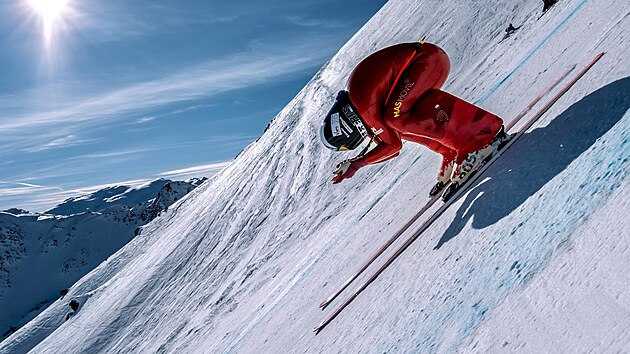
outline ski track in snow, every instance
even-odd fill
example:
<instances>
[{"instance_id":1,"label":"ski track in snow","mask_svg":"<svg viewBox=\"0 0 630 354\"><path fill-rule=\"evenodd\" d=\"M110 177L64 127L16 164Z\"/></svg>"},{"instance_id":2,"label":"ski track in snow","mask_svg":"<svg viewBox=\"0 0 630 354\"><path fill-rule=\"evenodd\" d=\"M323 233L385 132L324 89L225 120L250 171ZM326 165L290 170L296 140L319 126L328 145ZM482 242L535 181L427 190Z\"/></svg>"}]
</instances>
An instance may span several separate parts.
<instances>
[{"instance_id":1,"label":"ski track in snow","mask_svg":"<svg viewBox=\"0 0 630 354\"><path fill-rule=\"evenodd\" d=\"M39 353L130 352L338 353L451 352L622 352L630 347L629 242L627 235L630 104L630 81L628 36L630 6L624 0L562 0L540 18L541 1L455 2L392 0L381 9L274 119L264 136L246 149L230 166L184 198L144 229L141 235L73 286L66 298L83 298L81 309L70 321L63 322L68 303L58 301L0 345L0 353L34 351ZM334 186L328 182L334 163L351 156L331 153L319 146L318 124L354 66L369 53L394 43L416 40L424 36L445 48L452 60L452 72L445 89L470 101L481 97L483 107L507 119L514 116L566 69L577 64L576 72L602 50L607 54L529 131L487 171L481 182L455 204L317 337L311 329L366 277L361 277L323 313L316 306L339 286L350 274L423 205L440 159L418 145L406 144L400 157L384 164L365 168L350 180ZM522 26L514 35L498 43L509 21Z\"/></svg>"}]
</instances>

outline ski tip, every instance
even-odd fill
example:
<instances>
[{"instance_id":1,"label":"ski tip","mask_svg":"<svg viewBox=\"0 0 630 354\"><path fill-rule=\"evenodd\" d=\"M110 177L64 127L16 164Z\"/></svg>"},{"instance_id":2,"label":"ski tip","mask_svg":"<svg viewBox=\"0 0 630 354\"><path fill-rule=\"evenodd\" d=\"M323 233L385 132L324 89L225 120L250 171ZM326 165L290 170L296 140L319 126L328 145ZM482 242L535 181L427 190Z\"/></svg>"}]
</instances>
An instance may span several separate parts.
<instances>
[{"instance_id":1,"label":"ski tip","mask_svg":"<svg viewBox=\"0 0 630 354\"><path fill-rule=\"evenodd\" d=\"M321 310L323 310L331 303L327 300L323 302L319 305L319 306Z\"/></svg>"},{"instance_id":2,"label":"ski tip","mask_svg":"<svg viewBox=\"0 0 630 354\"><path fill-rule=\"evenodd\" d=\"M321 322L315 327L313 329L313 333L314 331L315 335L319 334L323 328L325 328L330 322L330 320L328 319L326 319Z\"/></svg>"}]
</instances>

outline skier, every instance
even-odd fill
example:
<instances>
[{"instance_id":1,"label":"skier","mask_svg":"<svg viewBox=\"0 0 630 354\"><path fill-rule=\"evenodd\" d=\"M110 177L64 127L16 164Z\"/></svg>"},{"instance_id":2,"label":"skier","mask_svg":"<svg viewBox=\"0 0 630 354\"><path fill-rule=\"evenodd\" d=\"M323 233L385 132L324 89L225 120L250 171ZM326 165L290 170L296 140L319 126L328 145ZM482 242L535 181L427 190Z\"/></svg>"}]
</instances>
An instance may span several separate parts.
<instances>
[{"instance_id":1,"label":"skier","mask_svg":"<svg viewBox=\"0 0 630 354\"><path fill-rule=\"evenodd\" d=\"M509 25L505 30L505 34L504 39L505 39L511 35L515 32L521 27L514 27L512 23L509 23Z\"/></svg>"},{"instance_id":2,"label":"skier","mask_svg":"<svg viewBox=\"0 0 630 354\"><path fill-rule=\"evenodd\" d=\"M443 199L455 192L481 164L495 152L509 137L504 131L501 118L439 89L446 81L450 68L450 61L444 50L433 44L421 41L413 43L402 43L377 51L360 62L351 74L346 90L339 91L335 102L322 123L320 134L323 144L330 149L340 151L355 150L367 139L371 140L358 156L340 163L334 172L333 183L338 183L345 179L353 177L357 170L367 165L384 162L399 155L403 139L421 144L443 156L437 178L438 182L430 191L430 197L439 194L450 178L451 184L444 192ZM377 143L376 147L369 151L372 142Z\"/></svg>"},{"instance_id":3,"label":"skier","mask_svg":"<svg viewBox=\"0 0 630 354\"><path fill-rule=\"evenodd\" d=\"M508 27L504 30L505 33L503 37L499 43L508 38L520 28L522 26L516 27L514 27L512 23L509 23Z\"/></svg>"},{"instance_id":4,"label":"skier","mask_svg":"<svg viewBox=\"0 0 630 354\"><path fill-rule=\"evenodd\" d=\"M66 322L68 320L75 315L79 308L80 304L77 300L74 299L70 301L71 302L67 305L71 308L72 311L67 314L65 318Z\"/></svg>"}]
</instances>

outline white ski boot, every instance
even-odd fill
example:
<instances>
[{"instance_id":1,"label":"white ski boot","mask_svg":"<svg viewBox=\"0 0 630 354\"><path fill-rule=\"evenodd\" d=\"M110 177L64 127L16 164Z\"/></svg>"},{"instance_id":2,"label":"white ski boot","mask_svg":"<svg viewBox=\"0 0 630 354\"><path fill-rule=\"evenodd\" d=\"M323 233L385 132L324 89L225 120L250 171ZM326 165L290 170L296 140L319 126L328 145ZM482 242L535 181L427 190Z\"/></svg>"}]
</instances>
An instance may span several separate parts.
<instances>
[{"instance_id":1,"label":"white ski boot","mask_svg":"<svg viewBox=\"0 0 630 354\"><path fill-rule=\"evenodd\" d=\"M437 176L437 182L429 192L429 196L432 197L440 193L450 179L452 172L454 168L455 160L448 160L443 158L441 166Z\"/></svg>"},{"instance_id":2,"label":"white ski boot","mask_svg":"<svg viewBox=\"0 0 630 354\"><path fill-rule=\"evenodd\" d=\"M450 178L451 182L448 188L447 187L442 195L443 201L446 201L452 197L478 169L480 169L486 161L490 160L494 153L500 150L511 138L511 136L505 133L503 125L497 134L489 145L477 151L469 153L465 160L454 168Z\"/></svg>"}]
</instances>

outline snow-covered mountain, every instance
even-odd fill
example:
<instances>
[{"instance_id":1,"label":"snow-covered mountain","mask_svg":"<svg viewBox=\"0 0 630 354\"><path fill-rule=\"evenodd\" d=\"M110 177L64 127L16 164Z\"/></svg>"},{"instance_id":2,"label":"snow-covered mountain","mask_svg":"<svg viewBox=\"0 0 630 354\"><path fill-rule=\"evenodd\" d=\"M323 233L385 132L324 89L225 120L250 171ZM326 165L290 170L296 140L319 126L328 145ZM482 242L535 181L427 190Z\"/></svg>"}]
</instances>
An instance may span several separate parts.
<instances>
[{"instance_id":1,"label":"snow-covered mountain","mask_svg":"<svg viewBox=\"0 0 630 354\"><path fill-rule=\"evenodd\" d=\"M18 209L11 209L0 213L0 308L2 312L0 319L0 333L5 337L33 318L61 295L62 291L70 286L127 243L140 232L140 227L157 217L161 213L207 179L193 179L186 181L174 181L160 179L139 187L117 186L103 189L87 195L69 199L51 210L40 214Z\"/></svg>"},{"instance_id":2,"label":"snow-covered mountain","mask_svg":"<svg viewBox=\"0 0 630 354\"><path fill-rule=\"evenodd\" d=\"M126 246L72 286L69 292L0 345L0 352L75 353L118 353L139 352L316 353L587 352L626 352L630 345L630 235L628 177L630 152L629 2L622 0L561 0L541 17L542 1L465 1L391 0L329 61L273 121L263 136L247 148L231 165L163 213ZM353 154L335 154L322 147L318 139L319 123L356 64L373 51L400 42L415 41L424 36L443 47L451 57L452 71L444 89L502 116L508 122L570 67L581 68L602 50L607 54L504 155L465 196L456 201L452 207L322 332L314 336L312 329L330 309L322 313L317 306L425 203L440 158L419 145L405 144L401 156L381 165L366 167L350 180L334 186L329 181L335 163ZM78 313L66 322L70 298L80 302ZM520 29L509 38L501 40L509 22Z\"/></svg>"}]
</instances>

